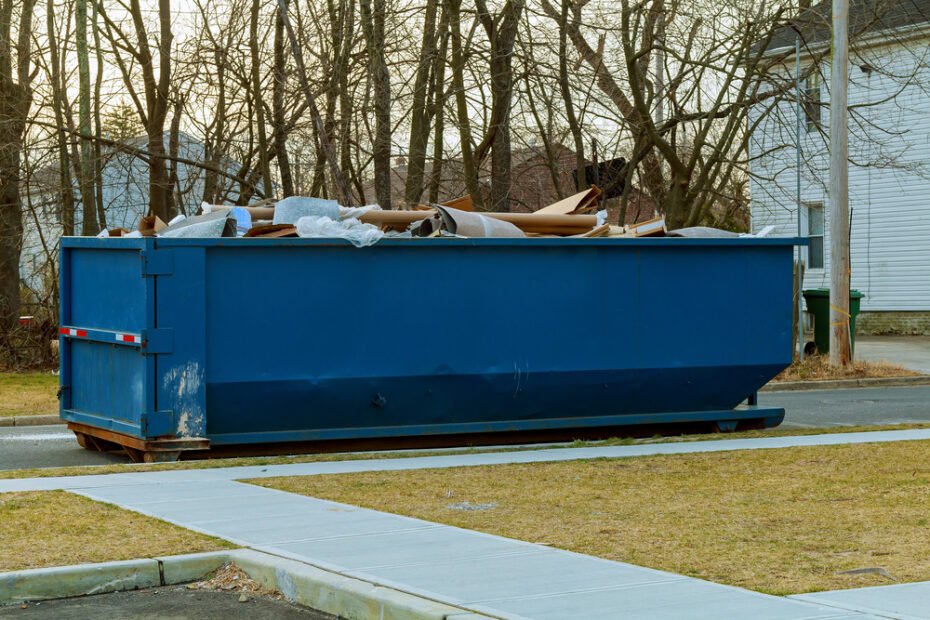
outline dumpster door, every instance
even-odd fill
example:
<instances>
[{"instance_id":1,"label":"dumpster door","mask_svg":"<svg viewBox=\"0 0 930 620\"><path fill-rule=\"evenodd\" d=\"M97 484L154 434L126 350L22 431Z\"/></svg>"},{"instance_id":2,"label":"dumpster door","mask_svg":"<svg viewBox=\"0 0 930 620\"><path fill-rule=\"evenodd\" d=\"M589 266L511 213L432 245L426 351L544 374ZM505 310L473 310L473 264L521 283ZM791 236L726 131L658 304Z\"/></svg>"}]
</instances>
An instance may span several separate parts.
<instances>
[{"instance_id":1,"label":"dumpster door","mask_svg":"<svg viewBox=\"0 0 930 620\"><path fill-rule=\"evenodd\" d=\"M154 278L147 276L146 251L153 243L147 239L116 239L70 238L63 242L61 252L61 312L60 321L61 383L61 416L65 421L88 425L138 437L169 433L171 421L157 415L151 382L154 376L154 356L147 352L148 340L156 333L152 326L154 303Z\"/></svg>"}]
</instances>

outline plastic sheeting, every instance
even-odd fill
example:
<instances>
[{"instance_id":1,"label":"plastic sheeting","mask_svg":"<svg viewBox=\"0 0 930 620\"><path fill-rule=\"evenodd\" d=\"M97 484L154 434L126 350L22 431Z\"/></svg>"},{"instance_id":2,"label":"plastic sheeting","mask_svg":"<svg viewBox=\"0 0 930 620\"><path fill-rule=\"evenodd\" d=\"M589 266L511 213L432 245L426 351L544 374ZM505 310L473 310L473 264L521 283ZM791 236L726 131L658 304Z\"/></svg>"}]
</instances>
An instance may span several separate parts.
<instances>
[{"instance_id":1,"label":"plastic sheeting","mask_svg":"<svg viewBox=\"0 0 930 620\"><path fill-rule=\"evenodd\" d=\"M323 238L339 238L349 240L355 247L364 247L372 245L384 237L384 233L376 226L363 223L354 217L338 221L324 216L306 216L300 218L296 223L297 232L300 237Z\"/></svg>"}]
</instances>

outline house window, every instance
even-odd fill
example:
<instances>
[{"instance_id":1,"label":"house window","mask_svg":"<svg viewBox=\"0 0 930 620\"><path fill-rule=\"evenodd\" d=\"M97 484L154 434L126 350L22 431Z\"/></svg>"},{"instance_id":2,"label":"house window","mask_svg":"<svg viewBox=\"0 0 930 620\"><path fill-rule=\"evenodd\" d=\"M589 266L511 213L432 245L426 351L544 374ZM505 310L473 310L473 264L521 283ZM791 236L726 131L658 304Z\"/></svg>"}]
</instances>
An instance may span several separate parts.
<instances>
[{"instance_id":1,"label":"house window","mask_svg":"<svg viewBox=\"0 0 930 620\"><path fill-rule=\"evenodd\" d=\"M807 218L809 245L808 248L808 263L807 267L810 269L824 269L824 209L822 203L813 203L807 205Z\"/></svg>"},{"instance_id":2,"label":"house window","mask_svg":"<svg viewBox=\"0 0 930 620\"><path fill-rule=\"evenodd\" d=\"M806 78L804 88L804 93L803 106L806 118L806 126L807 132L815 131L820 127L822 106L821 99L821 84L820 75L815 72Z\"/></svg>"}]
</instances>

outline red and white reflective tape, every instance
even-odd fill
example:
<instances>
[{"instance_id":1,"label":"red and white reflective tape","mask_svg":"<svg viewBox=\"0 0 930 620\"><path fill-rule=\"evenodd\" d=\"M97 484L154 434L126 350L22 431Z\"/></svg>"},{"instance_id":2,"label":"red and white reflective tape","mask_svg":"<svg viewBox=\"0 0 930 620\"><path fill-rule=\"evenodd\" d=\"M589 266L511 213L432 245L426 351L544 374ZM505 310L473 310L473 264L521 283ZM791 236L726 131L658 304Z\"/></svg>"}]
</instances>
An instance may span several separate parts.
<instances>
[{"instance_id":1,"label":"red and white reflective tape","mask_svg":"<svg viewBox=\"0 0 930 620\"><path fill-rule=\"evenodd\" d=\"M87 337L87 331L85 330L70 328L65 328L63 327L59 329L59 334L63 335L75 337Z\"/></svg>"},{"instance_id":2,"label":"red and white reflective tape","mask_svg":"<svg viewBox=\"0 0 930 620\"><path fill-rule=\"evenodd\" d=\"M116 334L115 337L117 342L123 342L130 343L141 344L142 340L141 336L128 334Z\"/></svg>"}]
</instances>

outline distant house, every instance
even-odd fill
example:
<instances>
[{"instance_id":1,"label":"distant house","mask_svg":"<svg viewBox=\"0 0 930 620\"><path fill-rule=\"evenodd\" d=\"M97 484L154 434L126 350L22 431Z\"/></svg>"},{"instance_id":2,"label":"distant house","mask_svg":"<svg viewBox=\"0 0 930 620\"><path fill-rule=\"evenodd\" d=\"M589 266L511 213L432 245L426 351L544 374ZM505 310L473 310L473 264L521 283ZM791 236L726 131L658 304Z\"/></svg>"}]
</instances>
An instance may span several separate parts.
<instances>
[{"instance_id":1,"label":"distant house","mask_svg":"<svg viewBox=\"0 0 930 620\"><path fill-rule=\"evenodd\" d=\"M575 192L575 182L572 176L576 163L574 151L561 144L553 144L555 176L550 168L545 150L541 145L515 149L512 153L512 184L510 196L510 212L533 212ZM442 167L442 177L439 187L439 201L442 202L468 193L464 183L464 175L460 160L446 160ZM627 225L655 217L656 210L654 202L634 187L630 193L626 219ZM404 192L408 170L404 157L398 157L391 171L392 203L395 207L406 204ZM613 199L607 203L611 223L618 224L621 209L619 199ZM374 182L370 181L364 185L366 202L375 202ZM483 170L478 181L484 192L489 192L489 172ZM427 187L433 171L431 164L427 164L424 177ZM562 191L561 197L552 176L557 178ZM423 201L427 200L427 192L424 192Z\"/></svg>"},{"instance_id":2,"label":"distant house","mask_svg":"<svg viewBox=\"0 0 930 620\"><path fill-rule=\"evenodd\" d=\"M57 239L63 233L57 168L50 167L37 171L30 183L30 193L24 197L24 239L20 262L20 274L25 285L32 290L43 290L48 279L47 266L50 260L57 260ZM149 202L149 167L147 162L132 153L137 150L145 150L148 140L146 136L140 136L124 142L128 148L105 150L103 156L102 179L103 207L107 228L124 228L135 231L139 218L147 214ZM177 184L173 192L179 212L190 215L197 213L203 197L205 174L204 169L185 163L177 163ZM192 161L203 161L206 147L200 142L182 131L179 135L178 157ZM234 182L220 177L217 182L225 190L233 202L238 195ZM75 191L75 233L80 234L82 217L79 192ZM238 173L240 164L230 160L224 165L230 174ZM165 133L165 147L168 148L168 134Z\"/></svg>"},{"instance_id":3,"label":"distant house","mask_svg":"<svg viewBox=\"0 0 930 620\"><path fill-rule=\"evenodd\" d=\"M849 16L851 33L859 32L849 62L849 104L855 107L850 119L849 199L851 215L851 285L865 294L858 326L860 333L902 332L930 334L930 113L928 51L930 44L930 0L851 0ZM830 286L830 229L828 129L829 117L829 63L827 59L802 86L803 108L800 145L802 149L800 214L796 202L797 169L795 144L796 120L794 92L769 111L763 103L751 112L748 126L755 127L750 141L752 229L756 231L773 224L778 234L798 234L807 237L805 288ZM830 46L831 1L825 0L801 14L793 24L775 35L768 52L788 55L788 66L782 70L793 73L795 41L800 36L802 50L824 51ZM811 56L802 54L802 71L810 66Z\"/></svg>"}]
</instances>

